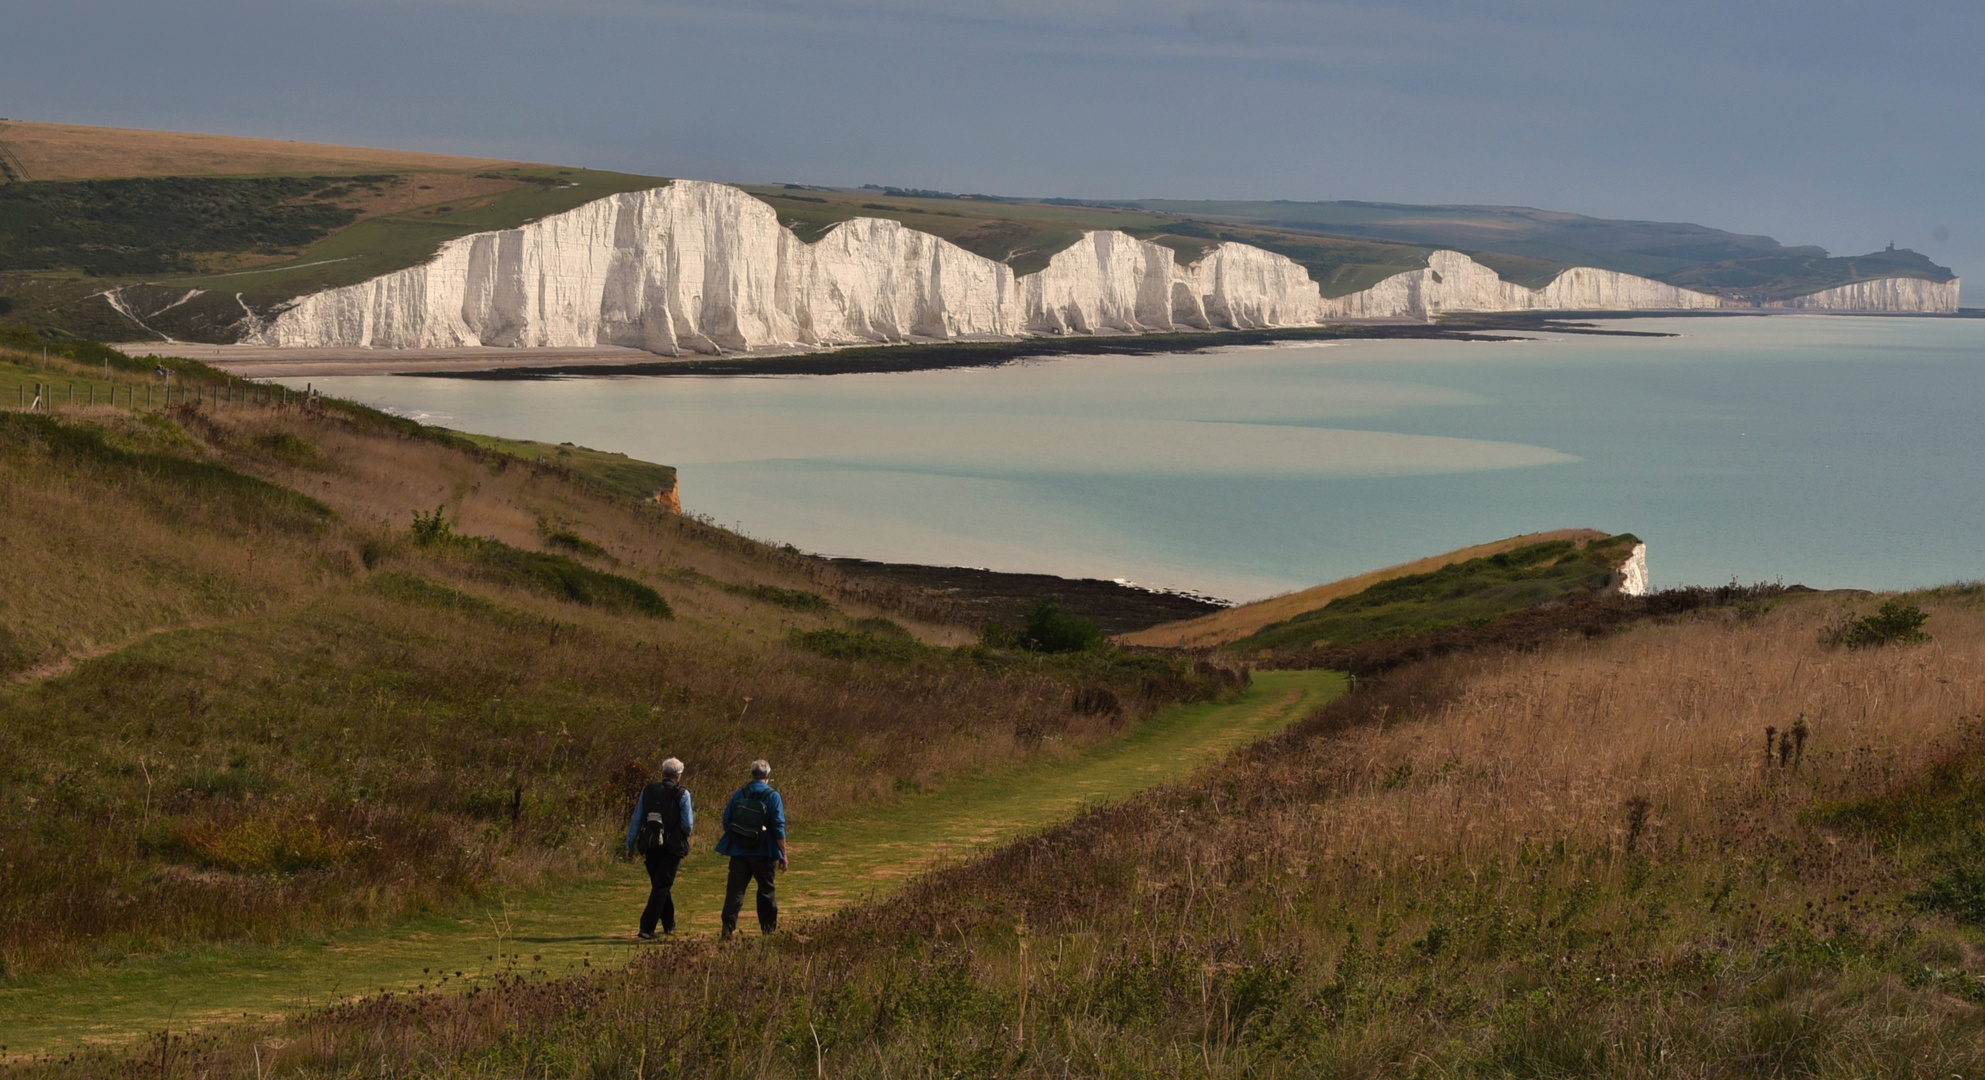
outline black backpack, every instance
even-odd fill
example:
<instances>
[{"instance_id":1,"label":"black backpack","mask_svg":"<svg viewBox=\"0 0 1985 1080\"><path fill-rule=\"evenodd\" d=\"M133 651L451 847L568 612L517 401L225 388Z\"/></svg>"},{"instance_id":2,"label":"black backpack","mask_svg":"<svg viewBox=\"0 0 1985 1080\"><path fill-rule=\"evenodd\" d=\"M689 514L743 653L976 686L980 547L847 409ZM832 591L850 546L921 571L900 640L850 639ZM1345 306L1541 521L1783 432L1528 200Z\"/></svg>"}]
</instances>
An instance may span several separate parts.
<instances>
[{"instance_id":1,"label":"black backpack","mask_svg":"<svg viewBox=\"0 0 1985 1080\"><path fill-rule=\"evenodd\" d=\"M757 846L763 843L768 836L773 818L769 797L771 790L768 784L768 791L761 793L746 789L741 791L729 814L728 835L735 840L746 845Z\"/></svg>"},{"instance_id":2,"label":"black backpack","mask_svg":"<svg viewBox=\"0 0 1985 1080\"><path fill-rule=\"evenodd\" d=\"M650 785L644 791L642 805L646 811L636 836L636 849L643 854L657 853L679 857L688 854L688 838L681 828L680 812L682 787L669 781Z\"/></svg>"}]
</instances>

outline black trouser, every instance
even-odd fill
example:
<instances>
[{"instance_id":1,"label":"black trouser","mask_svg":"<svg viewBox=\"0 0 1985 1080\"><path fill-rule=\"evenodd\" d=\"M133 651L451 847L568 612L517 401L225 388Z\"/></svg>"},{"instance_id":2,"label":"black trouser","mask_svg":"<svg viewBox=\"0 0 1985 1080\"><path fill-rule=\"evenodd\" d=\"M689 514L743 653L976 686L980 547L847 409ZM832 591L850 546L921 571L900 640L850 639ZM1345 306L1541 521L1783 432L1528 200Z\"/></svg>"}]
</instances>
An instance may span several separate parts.
<instances>
[{"instance_id":1,"label":"black trouser","mask_svg":"<svg viewBox=\"0 0 1985 1080\"><path fill-rule=\"evenodd\" d=\"M645 866L651 882L651 892L640 919L640 932L647 935L654 932L658 919L665 933L673 933L677 924L672 895L672 887L682 860L681 856L667 854L658 849L644 854Z\"/></svg>"},{"instance_id":2,"label":"black trouser","mask_svg":"<svg viewBox=\"0 0 1985 1080\"><path fill-rule=\"evenodd\" d=\"M778 914L775 890L776 856L731 856L725 902L722 911L722 926L727 934L735 929L742 906L746 887L753 880L757 881L756 910L762 932L769 934L776 929Z\"/></svg>"}]
</instances>

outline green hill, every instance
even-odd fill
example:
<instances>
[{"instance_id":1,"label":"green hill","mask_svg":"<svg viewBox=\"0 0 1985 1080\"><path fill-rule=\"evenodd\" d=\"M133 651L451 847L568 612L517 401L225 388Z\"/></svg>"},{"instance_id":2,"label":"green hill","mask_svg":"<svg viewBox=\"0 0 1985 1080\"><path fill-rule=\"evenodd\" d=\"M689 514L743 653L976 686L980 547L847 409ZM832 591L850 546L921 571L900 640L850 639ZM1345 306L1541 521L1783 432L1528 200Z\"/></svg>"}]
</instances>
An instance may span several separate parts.
<instances>
[{"instance_id":1,"label":"green hill","mask_svg":"<svg viewBox=\"0 0 1985 1080\"><path fill-rule=\"evenodd\" d=\"M933 782L1111 746L1167 704L1233 692L1236 678L1215 667L1099 649L1059 655L986 647L925 597L671 514L653 498L673 470L583 449L466 436L226 377L181 360L164 383L152 365L96 346L55 345L48 357L0 348L0 514L8 538L0 574L0 926L0 999L21 980L175 950L279 944L299 936L457 911L503 891L597 880L609 871L634 787L674 754L718 787L755 756L775 759L798 812L817 822L888 803Z\"/></svg>"},{"instance_id":2,"label":"green hill","mask_svg":"<svg viewBox=\"0 0 1985 1080\"><path fill-rule=\"evenodd\" d=\"M1632 533L1592 540L1554 539L1449 564L1430 571L1394 577L1264 627L1223 647L1239 653L1303 648L1318 645L1353 645L1380 637L1409 635L1454 626L1484 624L1504 614L1570 597L1596 595L1617 584L1619 568L1640 541Z\"/></svg>"}]
</instances>

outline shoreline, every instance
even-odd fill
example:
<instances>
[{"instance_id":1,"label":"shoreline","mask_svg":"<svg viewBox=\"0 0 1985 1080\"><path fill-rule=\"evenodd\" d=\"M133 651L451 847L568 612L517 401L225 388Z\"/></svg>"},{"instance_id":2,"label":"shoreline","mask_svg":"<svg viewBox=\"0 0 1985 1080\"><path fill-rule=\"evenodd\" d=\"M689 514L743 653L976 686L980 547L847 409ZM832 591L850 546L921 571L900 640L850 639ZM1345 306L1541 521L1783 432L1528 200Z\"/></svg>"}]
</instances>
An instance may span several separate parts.
<instances>
[{"instance_id":1,"label":"shoreline","mask_svg":"<svg viewBox=\"0 0 1985 1080\"><path fill-rule=\"evenodd\" d=\"M196 360L243 379L266 379L393 375L508 381L617 376L762 376L891 373L997 366L1021 360L1083 355L1153 355L1282 342L1376 340L1436 340L1498 342L1530 340L1522 335L1548 332L1599 336L1664 337L1676 335L1655 331L1603 329L1594 320L1641 316L1637 313L1518 314L1467 317L1438 323L1346 323L1243 330L1053 336L852 346L822 351L778 350L731 355L672 358L627 347L388 349L352 348L300 349L174 342L121 344L116 347L132 356L171 355Z\"/></svg>"}]
</instances>

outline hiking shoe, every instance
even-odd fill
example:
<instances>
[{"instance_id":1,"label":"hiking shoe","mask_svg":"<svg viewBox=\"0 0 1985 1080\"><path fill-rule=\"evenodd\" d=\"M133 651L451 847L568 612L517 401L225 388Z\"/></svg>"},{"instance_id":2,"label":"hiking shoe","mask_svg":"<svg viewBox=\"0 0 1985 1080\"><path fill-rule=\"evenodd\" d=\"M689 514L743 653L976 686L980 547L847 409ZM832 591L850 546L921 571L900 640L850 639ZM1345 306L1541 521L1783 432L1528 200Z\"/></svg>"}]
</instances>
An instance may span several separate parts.
<instances>
[{"instance_id":1,"label":"hiking shoe","mask_svg":"<svg viewBox=\"0 0 1985 1080\"><path fill-rule=\"evenodd\" d=\"M639 940L649 941L656 940L658 935L651 931L649 932L641 932L636 935Z\"/></svg>"}]
</instances>

